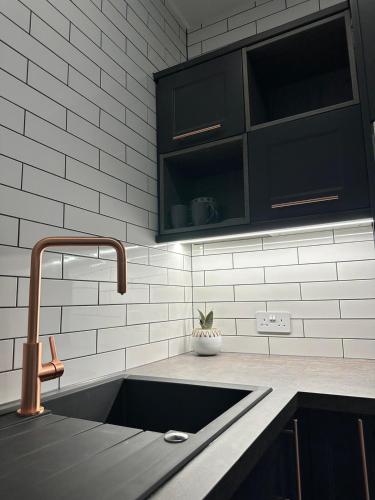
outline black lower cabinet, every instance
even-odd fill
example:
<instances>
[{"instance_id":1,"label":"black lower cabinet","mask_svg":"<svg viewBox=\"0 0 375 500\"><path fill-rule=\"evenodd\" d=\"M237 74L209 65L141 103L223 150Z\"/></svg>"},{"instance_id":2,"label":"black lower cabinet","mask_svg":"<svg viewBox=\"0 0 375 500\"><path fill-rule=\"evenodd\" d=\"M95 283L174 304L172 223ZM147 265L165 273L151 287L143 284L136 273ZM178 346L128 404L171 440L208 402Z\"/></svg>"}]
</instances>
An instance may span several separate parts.
<instances>
[{"instance_id":1,"label":"black lower cabinet","mask_svg":"<svg viewBox=\"0 0 375 500\"><path fill-rule=\"evenodd\" d=\"M251 211L252 219L258 223L270 221L294 219L311 216L317 221L320 215L347 213L353 211L369 209L368 181L360 106L351 106L346 108L250 131L248 138L250 197L252 204Z\"/></svg>"},{"instance_id":2,"label":"black lower cabinet","mask_svg":"<svg viewBox=\"0 0 375 500\"><path fill-rule=\"evenodd\" d=\"M359 424L359 417L349 414L315 410L305 410L299 417L301 467L303 500L367 500L366 494Z\"/></svg>"},{"instance_id":3,"label":"black lower cabinet","mask_svg":"<svg viewBox=\"0 0 375 500\"><path fill-rule=\"evenodd\" d=\"M283 430L231 498L236 500L375 500L375 417L364 417L360 415L322 410L303 409L298 412L288 426Z\"/></svg>"},{"instance_id":4,"label":"black lower cabinet","mask_svg":"<svg viewBox=\"0 0 375 500\"><path fill-rule=\"evenodd\" d=\"M279 435L266 453L237 491L232 498L234 500L298 500L297 485L297 468L295 448L295 436L292 424Z\"/></svg>"}]
</instances>

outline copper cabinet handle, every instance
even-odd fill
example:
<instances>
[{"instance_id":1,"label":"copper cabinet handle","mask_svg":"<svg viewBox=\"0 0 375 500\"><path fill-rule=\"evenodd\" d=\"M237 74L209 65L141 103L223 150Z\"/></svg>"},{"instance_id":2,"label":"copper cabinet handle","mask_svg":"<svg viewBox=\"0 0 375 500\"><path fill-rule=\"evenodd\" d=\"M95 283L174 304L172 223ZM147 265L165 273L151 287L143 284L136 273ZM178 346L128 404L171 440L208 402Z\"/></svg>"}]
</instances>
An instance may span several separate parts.
<instances>
[{"instance_id":1,"label":"copper cabinet handle","mask_svg":"<svg viewBox=\"0 0 375 500\"><path fill-rule=\"evenodd\" d=\"M203 133L215 130L221 128L221 123L220 123L199 129L181 134L172 137L173 140L179 140L193 136Z\"/></svg>"},{"instance_id":2,"label":"copper cabinet handle","mask_svg":"<svg viewBox=\"0 0 375 500\"><path fill-rule=\"evenodd\" d=\"M370 500L369 484L368 473L366 453L366 448L364 434L363 423L362 419L358 419L358 429L360 446L363 476L365 492L365 496L366 500Z\"/></svg>"},{"instance_id":3,"label":"copper cabinet handle","mask_svg":"<svg viewBox=\"0 0 375 500\"><path fill-rule=\"evenodd\" d=\"M302 500L302 492L301 475L300 454L299 440L298 425L298 419L293 419L294 440L295 444L296 469L297 481L297 496L298 500Z\"/></svg>"},{"instance_id":4,"label":"copper cabinet handle","mask_svg":"<svg viewBox=\"0 0 375 500\"><path fill-rule=\"evenodd\" d=\"M333 196L328 196L313 198L299 200L281 203L273 204L271 206L272 209L289 207L301 205L318 203L330 201L334 201L339 199L339 195L331 195Z\"/></svg>"}]
</instances>

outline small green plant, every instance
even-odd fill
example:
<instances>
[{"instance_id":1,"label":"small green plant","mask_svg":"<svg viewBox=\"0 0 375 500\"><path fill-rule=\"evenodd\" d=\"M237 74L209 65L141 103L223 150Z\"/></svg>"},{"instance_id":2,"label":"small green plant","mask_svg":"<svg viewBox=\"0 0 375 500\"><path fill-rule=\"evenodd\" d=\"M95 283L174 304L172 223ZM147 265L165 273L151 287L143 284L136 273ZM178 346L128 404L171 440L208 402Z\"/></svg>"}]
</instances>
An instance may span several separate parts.
<instances>
[{"instance_id":1,"label":"small green plant","mask_svg":"<svg viewBox=\"0 0 375 500\"><path fill-rule=\"evenodd\" d=\"M206 315L200 310L198 310L200 317L200 323L201 327L203 330L207 330L212 329L213 323L213 311L211 311Z\"/></svg>"}]
</instances>

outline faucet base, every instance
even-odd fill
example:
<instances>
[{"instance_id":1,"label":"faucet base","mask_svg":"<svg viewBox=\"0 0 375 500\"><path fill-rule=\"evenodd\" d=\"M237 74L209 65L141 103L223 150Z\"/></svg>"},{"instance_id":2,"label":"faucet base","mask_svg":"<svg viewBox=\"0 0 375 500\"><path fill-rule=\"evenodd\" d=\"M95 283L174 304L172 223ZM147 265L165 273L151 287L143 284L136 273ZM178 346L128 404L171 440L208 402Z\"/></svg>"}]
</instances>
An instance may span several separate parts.
<instances>
[{"instance_id":1,"label":"faucet base","mask_svg":"<svg viewBox=\"0 0 375 500\"><path fill-rule=\"evenodd\" d=\"M38 411L34 413L24 413L21 408L17 410L17 414L22 417L27 416L34 416L41 415L43 412L44 414L45 408L42 406L40 406Z\"/></svg>"}]
</instances>

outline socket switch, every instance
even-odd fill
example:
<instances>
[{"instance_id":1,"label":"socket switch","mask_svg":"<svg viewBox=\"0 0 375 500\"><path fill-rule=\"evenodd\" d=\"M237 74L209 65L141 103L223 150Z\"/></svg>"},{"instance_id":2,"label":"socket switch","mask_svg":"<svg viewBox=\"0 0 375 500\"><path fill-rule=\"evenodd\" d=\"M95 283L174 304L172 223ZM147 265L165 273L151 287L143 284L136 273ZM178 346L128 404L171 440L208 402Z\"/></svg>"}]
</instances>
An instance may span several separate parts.
<instances>
[{"instance_id":1,"label":"socket switch","mask_svg":"<svg viewBox=\"0 0 375 500\"><path fill-rule=\"evenodd\" d=\"M274 333L287 334L291 332L291 323L290 319L291 315L287 312L269 312L261 311L256 313L257 331L261 333Z\"/></svg>"}]
</instances>

